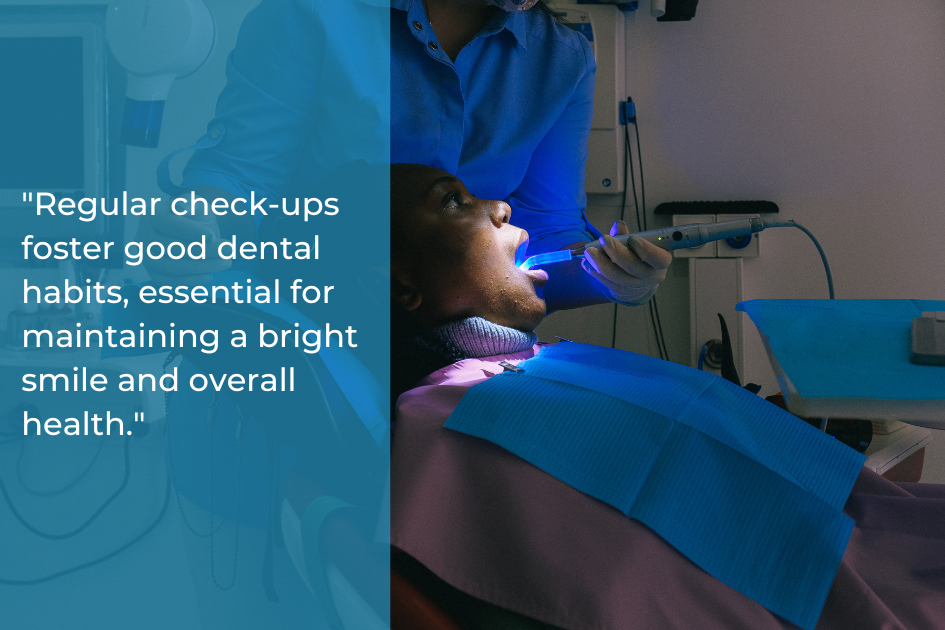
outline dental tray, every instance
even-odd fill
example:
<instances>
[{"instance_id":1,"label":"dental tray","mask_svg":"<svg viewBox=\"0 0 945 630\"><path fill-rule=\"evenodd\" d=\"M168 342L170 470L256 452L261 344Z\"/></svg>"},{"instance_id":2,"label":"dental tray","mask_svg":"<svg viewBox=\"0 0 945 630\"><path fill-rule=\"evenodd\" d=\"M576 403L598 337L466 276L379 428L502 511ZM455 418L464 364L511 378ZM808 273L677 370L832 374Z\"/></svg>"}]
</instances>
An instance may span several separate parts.
<instances>
[{"instance_id":1,"label":"dental tray","mask_svg":"<svg viewBox=\"0 0 945 630\"><path fill-rule=\"evenodd\" d=\"M910 363L911 324L913 319L928 311L945 311L945 301L860 299L856 300L753 300L737 304L737 310L746 312L758 330L790 412L809 418L862 418L896 420L928 428L945 429L945 380L940 366Z\"/></svg>"}]
</instances>

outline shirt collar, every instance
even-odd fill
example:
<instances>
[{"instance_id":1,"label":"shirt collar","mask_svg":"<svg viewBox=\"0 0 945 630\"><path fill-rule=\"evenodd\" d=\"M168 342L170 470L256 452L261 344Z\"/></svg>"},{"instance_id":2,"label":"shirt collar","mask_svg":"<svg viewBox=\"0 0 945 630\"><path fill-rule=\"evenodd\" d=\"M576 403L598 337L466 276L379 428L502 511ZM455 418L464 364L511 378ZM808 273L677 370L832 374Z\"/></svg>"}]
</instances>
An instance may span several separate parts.
<instances>
[{"instance_id":1,"label":"shirt collar","mask_svg":"<svg viewBox=\"0 0 945 630\"><path fill-rule=\"evenodd\" d=\"M527 49L527 20L528 18L527 11L519 11L503 12L504 16L504 27L512 33L515 37L517 42L523 49ZM534 7L528 11L539 10Z\"/></svg>"},{"instance_id":2,"label":"shirt collar","mask_svg":"<svg viewBox=\"0 0 945 630\"><path fill-rule=\"evenodd\" d=\"M486 26L481 34L494 34L506 29L510 31L516 39L517 43L523 48L527 48L527 18L526 11L505 12L500 10ZM389 3L392 8L408 12L416 5L420 11L424 11L421 0L360 0L372 4L385 4ZM529 10L539 10L534 8Z\"/></svg>"}]
</instances>

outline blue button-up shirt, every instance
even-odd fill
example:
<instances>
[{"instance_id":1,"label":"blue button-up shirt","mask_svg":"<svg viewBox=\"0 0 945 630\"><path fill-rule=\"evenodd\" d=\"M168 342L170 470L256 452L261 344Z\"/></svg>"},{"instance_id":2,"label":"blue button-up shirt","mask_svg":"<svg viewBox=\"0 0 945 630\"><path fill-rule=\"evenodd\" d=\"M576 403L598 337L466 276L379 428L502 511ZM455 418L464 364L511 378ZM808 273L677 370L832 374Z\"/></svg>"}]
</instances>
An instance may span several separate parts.
<instances>
[{"instance_id":1,"label":"blue button-up shirt","mask_svg":"<svg viewBox=\"0 0 945 630\"><path fill-rule=\"evenodd\" d=\"M529 230L532 251L543 251L590 238L585 215L584 171L594 98L594 55L586 39L539 10L498 12L477 37L460 51L453 63L439 45L423 8L423 0L394 0L391 21L391 161L427 163L457 175L474 195L486 199L505 199L512 208L512 223Z\"/></svg>"},{"instance_id":2,"label":"blue button-up shirt","mask_svg":"<svg viewBox=\"0 0 945 630\"><path fill-rule=\"evenodd\" d=\"M508 13L499 11L474 40L462 49L453 63L437 41L420 0L394 0L391 27L391 161L430 164L458 176L475 197L506 200L512 208L511 222L530 231L531 251L545 251L590 238L585 215L584 175L593 105L595 61L588 41L575 31L555 22L551 16L538 9Z\"/></svg>"},{"instance_id":3,"label":"blue button-up shirt","mask_svg":"<svg viewBox=\"0 0 945 630\"><path fill-rule=\"evenodd\" d=\"M452 62L439 46L420 0L393 0L391 10L376 0L321 2L294 0L265 0L245 18L236 47L227 60L227 82L207 134L226 132L216 145L196 152L186 167L184 186L213 185L243 197L251 190L277 198L285 195L294 176L325 172L358 158L374 164L389 161L430 164L457 175L480 198L506 200L513 209L512 222L530 231L532 251L545 251L590 238L585 215L584 171L593 103L595 61L587 39L537 9L521 12L498 12L484 30ZM371 19L371 13L390 10L389 32L364 33L365 28L381 28L388 20Z\"/></svg>"}]
</instances>

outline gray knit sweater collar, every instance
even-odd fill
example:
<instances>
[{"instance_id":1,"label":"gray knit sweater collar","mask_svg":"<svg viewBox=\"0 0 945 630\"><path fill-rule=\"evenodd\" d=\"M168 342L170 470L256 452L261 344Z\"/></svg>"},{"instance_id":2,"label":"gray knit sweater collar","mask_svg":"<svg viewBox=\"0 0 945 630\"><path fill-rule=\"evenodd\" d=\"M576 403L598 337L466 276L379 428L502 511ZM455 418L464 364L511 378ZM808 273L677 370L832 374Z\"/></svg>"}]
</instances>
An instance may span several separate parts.
<instances>
[{"instance_id":1,"label":"gray knit sweater collar","mask_svg":"<svg viewBox=\"0 0 945 630\"><path fill-rule=\"evenodd\" d=\"M529 349L539 340L535 332L524 332L494 323L480 317L472 317L437 327L420 340L423 344L456 360L468 358L478 358L509 354Z\"/></svg>"}]
</instances>

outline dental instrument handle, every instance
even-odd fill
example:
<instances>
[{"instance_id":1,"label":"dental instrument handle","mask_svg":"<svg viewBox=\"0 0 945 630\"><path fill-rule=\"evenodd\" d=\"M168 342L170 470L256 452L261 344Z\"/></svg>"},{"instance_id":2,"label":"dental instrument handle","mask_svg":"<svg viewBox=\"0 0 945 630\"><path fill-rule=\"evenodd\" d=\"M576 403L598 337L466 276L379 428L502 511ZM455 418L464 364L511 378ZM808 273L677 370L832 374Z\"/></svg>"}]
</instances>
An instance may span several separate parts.
<instances>
[{"instance_id":1,"label":"dental instrument handle","mask_svg":"<svg viewBox=\"0 0 945 630\"><path fill-rule=\"evenodd\" d=\"M745 236L762 231L767 228L782 227L796 227L805 233L813 242L822 260L827 280L829 299L835 299L835 294L832 275L826 255L821 245L810 230L793 220L781 221L768 221L753 217L749 218L706 224L692 224L670 227L627 235L615 236L616 240L626 245L630 236L640 237L668 251L685 248L697 247L709 242ZM594 240L571 252L576 256L580 255L589 247L600 247L599 240Z\"/></svg>"},{"instance_id":2,"label":"dental instrument handle","mask_svg":"<svg viewBox=\"0 0 945 630\"><path fill-rule=\"evenodd\" d=\"M709 242L731 238L746 236L764 230L765 224L760 218L747 218L708 224L700 223L663 228L613 237L625 245L631 235L646 240L663 249L671 251L679 249L697 247ZM584 248L593 247L600 247L600 242L596 240L585 244Z\"/></svg>"}]
</instances>

